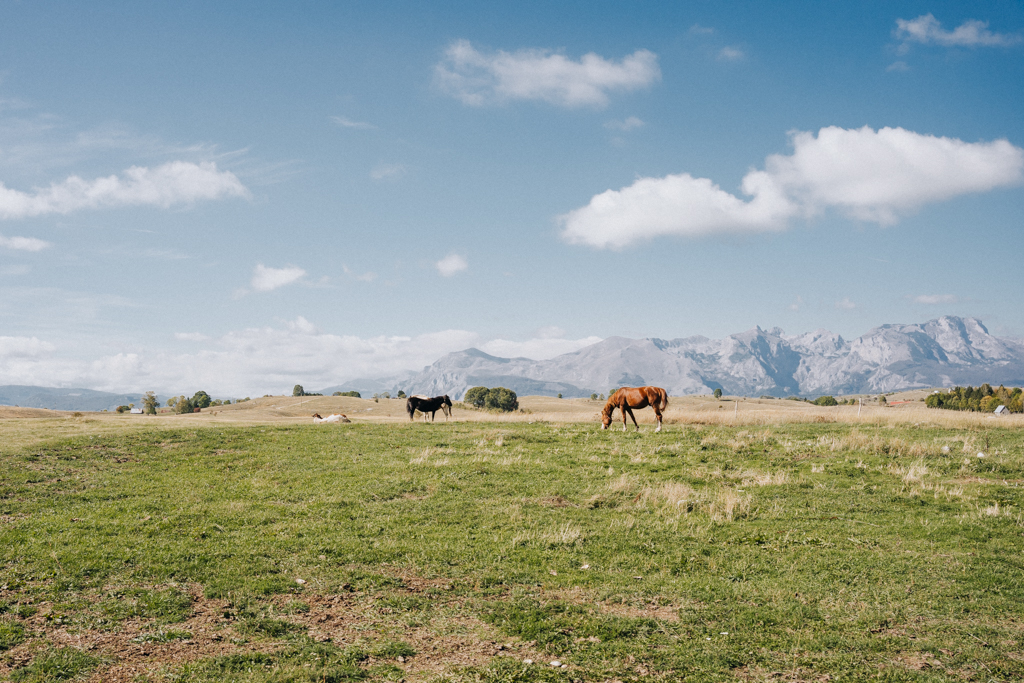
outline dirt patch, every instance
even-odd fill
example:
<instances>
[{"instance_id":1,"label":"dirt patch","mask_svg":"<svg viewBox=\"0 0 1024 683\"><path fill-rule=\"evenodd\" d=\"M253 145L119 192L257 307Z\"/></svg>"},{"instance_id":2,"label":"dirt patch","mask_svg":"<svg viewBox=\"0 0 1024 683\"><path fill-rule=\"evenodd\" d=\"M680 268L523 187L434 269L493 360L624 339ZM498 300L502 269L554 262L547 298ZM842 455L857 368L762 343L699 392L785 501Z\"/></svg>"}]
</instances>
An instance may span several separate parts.
<instances>
[{"instance_id":1,"label":"dirt patch","mask_svg":"<svg viewBox=\"0 0 1024 683\"><path fill-rule=\"evenodd\" d=\"M451 588L451 580L401 576L404 585L379 594L352 592L333 594L302 593L276 596L262 603L274 611L273 617L296 625L310 637L319 642L329 641L340 647L352 646L367 647L381 640L403 640L417 652L414 656L383 660L370 657L367 667L385 661L402 669L408 681L426 680L469 666L484 666L498 655L543 662L543 655L529 644L503 637L495 628L474 617L462 598L437 593ZM191 615L184 621L160 627L149 619L133 619L120 623L118 631L102 631L55 623L49 603L37 603L38 612L22 622L32 637L0 656L0 679L9 677L13 670L28 665L41 650L55 646L71 646L99 658L105 663L88 679L92 683L129 683L147 677L156 677L187 662L239 653L270 653L280 649L285 641L247 637L241 634L230 601L204 598L200 585L187 588L193 599ZM402 599L423 600L426 591L430 591L430 610L420 620L402 611ZM164 632L180 637L163 643L152 639Z\"/></svg>"}]
</instances>

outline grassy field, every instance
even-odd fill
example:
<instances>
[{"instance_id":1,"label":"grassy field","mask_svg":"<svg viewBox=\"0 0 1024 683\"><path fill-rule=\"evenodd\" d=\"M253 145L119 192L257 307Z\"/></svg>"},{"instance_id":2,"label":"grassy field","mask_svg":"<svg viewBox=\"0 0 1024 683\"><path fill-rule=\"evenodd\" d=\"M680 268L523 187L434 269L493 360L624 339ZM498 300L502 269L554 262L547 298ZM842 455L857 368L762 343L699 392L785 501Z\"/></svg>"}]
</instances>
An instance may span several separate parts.
<instances>
[{"instance_id":1,"label":"grassy field","mask_svg":"<svg viewBox=\"0 0 1024 683\"><path fill-rule=\"evenodd\" d=\"M397 402L344 404L353 424L314 427L304 415L340 400L276 398L194 416L149 418L21 412L0 422L0 678L21 681L89 679L96 681L732 681L1010 681L1024 679L1024 432L1018 423L914 409L813 409L780 402L674 402L663 433L643 432L601 432L592 420L600 406L591 402L523 401L526 412L498 421L488 414L456 411L457 422L411 425Z\"/></svg>"}]
</instances>

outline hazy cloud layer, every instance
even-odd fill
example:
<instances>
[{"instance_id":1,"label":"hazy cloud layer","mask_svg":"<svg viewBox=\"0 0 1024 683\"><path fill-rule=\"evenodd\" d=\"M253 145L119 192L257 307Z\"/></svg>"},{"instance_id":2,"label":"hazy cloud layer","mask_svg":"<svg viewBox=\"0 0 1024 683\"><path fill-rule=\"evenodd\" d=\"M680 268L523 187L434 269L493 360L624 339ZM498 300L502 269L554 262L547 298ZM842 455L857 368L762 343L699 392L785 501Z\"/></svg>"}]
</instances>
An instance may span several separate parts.
<instances>
[{"instance_id":1,"label":"hazy cloud layer","mask_svg":"<svg viewBox=\"0 0 1024 683\"><path fill-rule=\"evenodd\" d=\"M942 295L921 295L914 297L913 301L916 303L930 305L957 303L959 300L957 296L949 294Z\"/></svg>"},{"instance_id":2,"label":"hazy cloud layer","mask_svg":"<svg viewBox=\"0 0 1024 683\"><path fill-rule=\"evenodd\" d=\"M435 77L440 87L467 105L476 106L502 103L513 100L541 100L563 107L606 106L611 92L633 90L647 86L661 78L655 53L640 49L616 63L590 52L576 61L548 50L526 49L511 53L503 51L484 53L474 48L469 41L459 40L449 46L442 61L435 66Z\"/></svg>"},{"instance_id":3,"label":"hazy cloud layer","mask_svg":"<svg viewBox=\"0 0 1024 683\"><path fill-rule=\"evenodd\" d=\"M600 337L592 336L581 339L573 340L561 338L546 338L542 337L523 341L513 341L501 339L492 340L479 346L480 350L495 356L510 358L524 357L536 360L545 360L562 354L576 351L601 341Z\"/></svg>"},{"instance_id":4,"label":"hazy cloud layer","mask_svg":"<svg viewBox=\"0 0 1024 683\"><path fill-rule=\"evenodd\" d=\"M324 333L314 324L301 316L278 327L250 328L211 338L199 332L175 334L177 340L202 342L202 349L191 353L121 353L90 360L76 360L65 355L75 351L70 343L53 343L34 337L0 337L0 373L6 383L48 386L80 386L109 391L156 391L163 394L193 393L201 388L215 395L235 397L289 392L297 382L312 390L337 384L359 377L384 377L411 370L418 371L448 353L476 346L490 353L546 358L600 341L597 337L579 340L538 339L515 342L505 340L483 341L478 333L462 330L447 330L414 336L383 336L370 338Z\"/></svg>"},{"instance_id":5,"label":"hazy cloud layer","mask_svg":"<svg viewBox=\"0 0 1024 683\"><path fill-rule=\"evenodd\" d=\"M13 237L6 237L0 234L0 248L28 251L34 252L42 250L52 245L50 243L40 239L28 237L15 236Z\"/></svg>"},{"instance_id":6,"label":"hazy cloud layer","mask_svg":"<svg viewBox=\"0 0 1024 683\"><path fill-rule=\"evenodd\" d=\"M0 182L0 219L17 219L54 213L65 214L78 210L135 205L155 205L163 208L204 199L214 199L225 196L248 196L248 191L232 172L218 171L215 162L196 163L175 161L153 168L133 166L125 171L122 177L114 175L89 181L73 175L60 183L55 183L46 188L37 188L30 193L8 188Z\"/></svg>"},{"instance_id":7,"label":"hazy cloud layer","mask_svg":"<svg viewBox=\"0 0 1024 683\"><path fill-rule=\"evenodd\" d=\"M439 272L444 277L450 277L461 271L468 269L468 263L465 258L457 254L450 254L436 263L435 266Z\"/></svg>"},{"instance_id":8,"label":"hazy cloud layer","mask_svg":"<svg viewBox=\"0 0 1024 683\"><path fill-rule=\"evenodd\" d=\"M254 291L267 292L295 282L307 274L303 268L292 266L281 268L266 267L261 263L256 265L250 284Z\"/></svg>"},{"instance_id":9,"label":"hazy cloud layer","mask_svg":"<svg viewBox=\"0 0 1024 683\"><path fill-rule=\"evenodd\" d=\"M764 170L750 170L740 185L747 200L723 190L710 180L683 173L659 178L642 178L621 190L608 190L593 197L589 204L559 217L567 242L603 248L617 248L662 235L695 236L723 233L754 233L785 230L794 217L810 218L832 207L856 219L889 225L924 205L966 194L984 192L1021 183L1024 178L1024 151L1005 140L969 143L957 139L918 134L901 128L853 129L826 127L817 133L797 132L791 134L793 154L768 156Z\"/></svg>"},{"instance_id":10,"label":"hazy cloud layer","mask_svg":"<svg viewBox=\"0 0 1024 683\"><path fill-rule=\"evenodd\" d=\"M982 46L994 47L1015 45L1022 42L1022 37L1018 34L1006 34L994 33L988 30L988 22L976 20L968 20L950 32L943 29L940 22L930 13L911 20L897 19L896 37L904 41L945 46L977 47Z\"/></svg>"},{"instance_id":11,"label":"hazy cloud layer","mask_svg":"<svg viewBox=\"0 0 1024 683\"><path fill-rule=\"evenodd\" d=\"M374 125L366 122L355 121L341 116L333 116L332 119L335 123L343 127L355 129L368 130L372 130L378 128Z\"/></svg>"}]
</instances>

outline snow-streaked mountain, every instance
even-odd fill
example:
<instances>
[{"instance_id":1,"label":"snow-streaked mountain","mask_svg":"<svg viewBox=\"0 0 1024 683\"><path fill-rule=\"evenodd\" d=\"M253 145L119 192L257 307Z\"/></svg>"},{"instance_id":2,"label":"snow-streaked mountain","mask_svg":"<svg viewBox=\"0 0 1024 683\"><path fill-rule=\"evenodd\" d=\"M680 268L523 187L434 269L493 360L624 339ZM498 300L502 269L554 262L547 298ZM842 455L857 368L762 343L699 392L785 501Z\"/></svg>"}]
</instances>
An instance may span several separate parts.
<instances>
[{"instance_id":1,"label":"snow-streaked mountain","mask_svg":"<svg viewBox=\"0 0 1024 683\"><path fill-rule=\"evenodd\" d=\"M500 358L472 349L448 354L423 371L390 387L389 391L461 397L472 386L504 386L524 395L590 396L619 386L653 384L666 388L673 395L712 393L716 387L731 395L805 395L867 393L962 384L1024 384L1024 342L994 337L978 319L947 316L923 324L883 325L850 342L826 329L790 337L777 327L767 331L757 328L716 340L698 336L673 340L609 338L581 350L542 361L519 358Z\"/></svg>"}]
</instances>

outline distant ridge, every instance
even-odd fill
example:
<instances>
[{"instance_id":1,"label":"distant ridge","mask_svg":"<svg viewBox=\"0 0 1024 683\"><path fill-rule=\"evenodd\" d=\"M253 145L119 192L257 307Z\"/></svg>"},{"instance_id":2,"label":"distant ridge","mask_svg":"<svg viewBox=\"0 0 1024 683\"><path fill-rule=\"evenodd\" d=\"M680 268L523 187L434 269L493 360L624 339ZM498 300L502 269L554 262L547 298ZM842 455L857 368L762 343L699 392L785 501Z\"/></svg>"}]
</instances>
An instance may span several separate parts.
<instances>
[{"instance_id":1,"label":"distant ridge","mask_svg":"<svg viewBox=\"0 0 1024 683\"><path fill-rule=\"evenodd\" d=\"M708 394L719 388L730 395L773 396L870 393L961 384L1000 383L1018 385L1024 382L1024 342L992 336L979 319L947 316L919 324L896 324L880 326L850 342L826 329L789 337L779 328L766 331L759 327L718 340L699 336L669 340L612 337L574 352L543 361L494 357L474 348L448 354L415 376L392 384L385 390L460 397L472 386L504 386L524 395L583 397L624 385L656 384L674 395Z\"/></svg>"}]
</instances>

